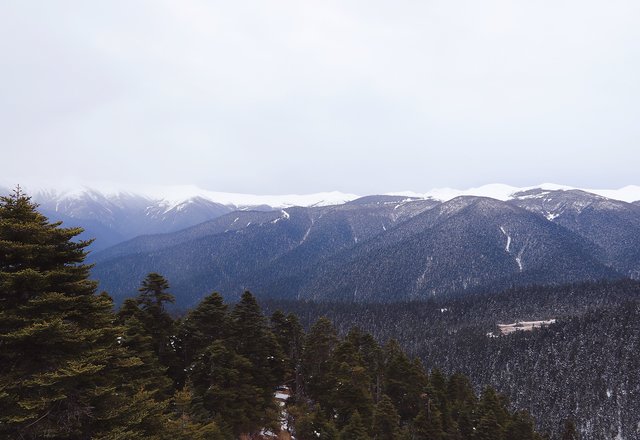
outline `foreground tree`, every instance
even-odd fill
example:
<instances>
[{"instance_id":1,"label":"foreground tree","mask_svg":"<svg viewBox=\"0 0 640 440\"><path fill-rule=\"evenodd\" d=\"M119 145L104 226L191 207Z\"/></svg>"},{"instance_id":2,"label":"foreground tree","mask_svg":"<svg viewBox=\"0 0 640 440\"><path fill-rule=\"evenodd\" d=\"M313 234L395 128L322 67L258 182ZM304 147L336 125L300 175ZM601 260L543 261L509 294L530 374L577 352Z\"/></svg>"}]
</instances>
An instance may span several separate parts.
<instances>
[{"instance_id":1,"label":"foreground tree","mask_svg":"<svg viewBox=\"0 0 640 440\"><path fill-rule=\"evenodd\" d=\"M83 231L79 228L62 228L60 223L51 223L36 210L37 206L17 188L10 197L0 197L0 437L16 439L59 438L83 439L90 438L154 438L161 430L158 416L163 406L153 400L151 394L143 390L133 390L125 378L130 369L140 365L141 361L116 343L122 330L116 326L110 298L106 295L95 296L96 283L88 279L90 266L83 263L89 241L72 241Z\"/></svg>"}]
</instances>

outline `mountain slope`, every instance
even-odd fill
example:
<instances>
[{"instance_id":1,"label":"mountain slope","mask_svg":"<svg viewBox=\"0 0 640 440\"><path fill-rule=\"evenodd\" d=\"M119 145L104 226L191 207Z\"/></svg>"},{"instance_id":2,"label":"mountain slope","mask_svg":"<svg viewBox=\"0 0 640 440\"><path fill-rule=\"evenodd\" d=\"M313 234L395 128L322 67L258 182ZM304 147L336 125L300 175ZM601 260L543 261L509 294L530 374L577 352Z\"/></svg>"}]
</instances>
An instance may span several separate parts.
<instances>
[{"instance_id":1,"label":"mountain slope","mask_svg":"<svg viewBox=\"0 0 640 440\"><path fill-rule=\"evenodd\" d=\"M137 238L95 255L94 276L101 281L101 286L119 299L134 292L139 281L148 272L155 271L165 274L172 282L174 292L186 306L212 290L221 291L228 295L236 295L246 288L273 297L339 299L362 301L394 301L469 292L489 286L503 287L515 284L556 283L619 277L618 273L598 260L599 248L573 232L536 214L509 203L487 198L460 197L444 203L428 200L383 197L361 199L343 205L311 208L291 208L270 212L247 211L236 212L176 233Z\"/></svg>"},{"instance_id":2,"label":"mountain slope","mask_svg":"<svg viewBox=\"0 0 640 440\"><path fill-rule=\"evenodd\" d=\"M570 230L597 246L599 250L599 257L605 264L609 265L625 275L636 279L640 278L640 206L607 198L579 190L563 191L554 191L533 190L517 193L512 201L513 204L545 216L549 220Z\"/></svg>"},{"instance_id":3,"label":"mountain slope","mask_svg":"<svg viewBox=\"0 0 640 440\"><path fill-rule=\"evenodd\" d=\"M161 272L171 279L176 291L180 288L188 298L195 298L211 290L232 291L235 295L245 288L271 284L274 289L279 288L277 295L296 295L298 285L309 267L341 250L350 248L359 240L366 240L384 232L395 224L439 204L429 200L408 200L404 198L394 198L384 203L360 203L311 208L300 207L267 212L239 211L173 234L140 237L94 255L91 260L97 264L93 275L101 281L101 287L119 298L134 291L140 276L152 271ZM283 281L288 277L296 278L296 283Z\"/></svg>"},{"instance_id":4,"label":"mountain slope","mask_svg":"<svg viewBox=\"0 0 640 440\"><path fill-rule=\"evenodd\" d=\"M601 263L593 256L594 248L573 233L524 210L493 199L470 197L459 197L415 217L376 240L365 243L333 259L317 269L308 283L303 286L302 291L313 292L313 298L365 301L380 301L418 299L471 290L489 285L498 288L513 284L558 283L582 280L616 277L616 273Z\"/></svg>"}]
</instances>

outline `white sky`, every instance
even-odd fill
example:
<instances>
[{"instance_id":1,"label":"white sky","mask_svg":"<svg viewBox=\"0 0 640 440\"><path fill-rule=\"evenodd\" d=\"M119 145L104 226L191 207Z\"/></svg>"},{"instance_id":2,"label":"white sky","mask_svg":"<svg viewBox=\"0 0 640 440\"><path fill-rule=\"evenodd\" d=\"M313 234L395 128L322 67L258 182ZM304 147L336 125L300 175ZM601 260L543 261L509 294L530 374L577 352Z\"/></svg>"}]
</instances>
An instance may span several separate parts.
<instances>
[{"instance_id":1,"label":"white sky","mask_svg":"<svg viewBox=\"0 0 640 440\"><path fill-rule=\"evenodd\" d=\"M361 194L406 190L421 191L443 186L463 188L496 181L521 186L548 181L577 186L611 188L640 183L640 3L636 1L490 0L392 1L200 1L196 0L58 1L5 0L0 3L0 149L3 164L0 179L10 183L45 183L110 181L119 184L195 184L210 190L259 193L299 193L336 190Z\"/></svg>"}]
</instances>

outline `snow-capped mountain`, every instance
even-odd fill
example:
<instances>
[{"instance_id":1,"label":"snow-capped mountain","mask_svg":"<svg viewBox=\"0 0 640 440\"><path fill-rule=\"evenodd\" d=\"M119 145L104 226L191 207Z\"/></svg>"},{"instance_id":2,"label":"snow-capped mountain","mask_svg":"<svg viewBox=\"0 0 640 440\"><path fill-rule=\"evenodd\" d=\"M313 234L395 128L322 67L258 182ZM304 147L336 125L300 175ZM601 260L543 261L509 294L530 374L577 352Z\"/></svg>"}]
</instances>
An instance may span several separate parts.
<instances>
[{"instance_id":1,"label":"snow-capped mountain","mask_svg":"<svg viewBox=\"0 0 640 440\"><path fill-rule=\"evenodd\" d=\"M63 221L66 226L81 226L86 230L81 238L96 238L91 249L100 250L140 235L173 232L207 221L236 210L269 210L295 206L322 206L345 203L358 197L356 195L331 192L303 195L279 195L275 196L242 194L206 191L194 186L138 187L125 190L103 186L99 189L91 187L73 188L43 188L27 186L24 190L40 205L40 210L50 219ZM0 193L9 194L8 184L4 188L0 187Z\"/></svg>"},{"instance_id":2,"label":"snow-capped mountain","mask_svg":"<svg viewBox=\"0 0 640 440\"><path fill-rule=\"evenodd\" d=\"M238 211L178 232L140 237L95 254L92 261L96 263L94 274L103 288L119 299L133 292L146 273L157 270L170 278L182 304L194 303L206 292L219 291L232 296L246 288L273 297L358 301L389 301L417 299L508 287L514 285L553 284L625 277L640 278L640 242L640 206L576 190L538 190L516 192L509 201L473 196L459 196L447 201L401 196L368 196L340 205L321 207L296 207L270 211Z\"/></svg>"},{"instance_id":3,"label":"snow-capped mountain","mask_svg":"<svg viewBox=\"0 0 640 440\"><path fill-rule=\"evenodd\" d=\"M99 185L92 187L49 187L27 186L26 190L40 206L43 213L52 219L61 220L68 226L81 226L86 229L83 238L96 238L91 249L100 250L140 235L173 232L216 218L224 214L239 210L276 210L295 206L314 207L341 205L358 199L360 204L367 204L373 199L384 202L385 197L395 200L397 196L407 200L426 200L445 202L460 196L487 197L503 201L516 200L522 205L528 194L532 197L549 192L556 194L571 193L575 188L553 184L546 184L523 188L500 184L491 184L475 188L460 190L445 188L435 189L425 193L404 192L361 198L355 194L330 192L302 195L254 195L209 191L193 186L142 186L123 189L111 186ZM589 194L623 202L634 202L640 200L640 186L628 186L617 190L584 190ZM560 205L544 215L557 216L564 205ZM9 191L9 185L4 185L0 192L6 195Z\"/></svg>"}]
</instances>

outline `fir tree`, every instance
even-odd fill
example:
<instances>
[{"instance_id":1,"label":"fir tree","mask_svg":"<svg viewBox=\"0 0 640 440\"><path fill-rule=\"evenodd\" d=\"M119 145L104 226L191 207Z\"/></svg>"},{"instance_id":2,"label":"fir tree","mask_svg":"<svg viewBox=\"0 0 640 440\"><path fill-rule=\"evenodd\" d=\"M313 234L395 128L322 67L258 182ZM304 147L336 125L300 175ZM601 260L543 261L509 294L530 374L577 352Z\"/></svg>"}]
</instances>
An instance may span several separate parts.
<instances>
[{"instance_id":1,"label":"fir tree","mask_svg":"<svg viewBox=\"0 0 640 440\"><path fill-rule=\"evenodd\" d=\"M414 419L413 424L414 436L415 440L443 440L446 435L443 429L441 413L436 407L431 408L429 407L425 407L419 412L418 416ZM472 437L461 437L466 440Z\"/></svg>"},{"instance_id":2,"label":"fir tree","mask_svg":"<svg viewBox=\"0 0 640 440\"><path fill-rule=\"evenodd\" d=\"M189 378L193 387L193 410L197 412L204 412L206 418L220 421L221 428L228 428L237 436L243 433L250 433L264 426L270 422L266 417L266 410L272 399L266 400L263 391L255 386L253 379L253 365L247 358L238 354L231 348L226 346L223 341L215 341L200 354L191 366Z\"/></svg>"},{"instance_id":3,"label":"fir tree","mask_svg":"<svg viewBox=\"0 0 640 440\"><path fill-rule=\"evenodd\" d=\"M358 411L365 425L370 426L372 420L373 402L369 387L371 380L364 365L360 354L349 340L343 340L336 347L331 356L330 363L330 371L326 378L327 381L334 384L326 400L320 399L320 403L331 409L335 415L337 428L343 427L349 420L353 411Z\"/></svg>"},{"instance_id":4,"label":"fir tree","mask_svg":"<svg viewBox=\"0 0 640 440\"><path fill-rule=\"evenodd\" d=\"M160 432L159 415L162 409L145 390L134 391L127 383L127 376L133 367L140 365L141 361L116 343L122 330L116 326L110 298L106 295L95 296L96 283L88 279L90 266L83 263L89 241L72 241L82 230L78 228L62 228L60 223L51 223L36 210L36 205L17 188L11 196L0 198L0 334L0 437L19 439L54 438L152 438Z\"/></svg>"},{"instance_id":5,"label":"fir tree","mask_svg":"<svg viewBox=\"0 0 640 440\"><path fill-rule=\"evenodd\" d=\"M309 397L321 401L327 401L330 397L331 390L334 385L328 377L331 365L331 355L338 341L337 333L331 322L326 318L322 317L316 321L309 331L305 340L302 359L302 369L305 382L305 390Z\"/></svg>"},{"instance_id":6,"label":"fir tree","mask_svg":"<svg viewBox=\"0 0 640 440\"><path fill-rule=\"evenodd\" d=\"M536 438L534 428L534 424L532 419L528 412L524 411L520 411L513 414L512 419L507 426L505 434L505 440L535 440Z\"/></svg>"},{"instance_id":7,"label":"fir tree","mask_svg":"<svg viewBox=\"0 0 640 440\"><path fill-rule=\"evenodd\" d=\"M289 408L290 413L294 415L295 425L295 435L297 440L315 440L319 439L334 440L338 440L338 432L332 420L327 418L318 404L315 409L311 409L304 404L299 406L294 406Z\"/></svg>"},{"instance_id":8,"label":"fir tree","mask_svg":"<svg viewBox=\"0 0 640 440\"><path fill-rule=\"evenodd\" d=\"M223 301L222 297L219 293L214 292L203 299L194 310L190 311L181 324L179 332L180 348L181 355L184 366L187 367L192 363L194 358L213 342L224 338L228 334L229 320L227 306Z\"/></svg>"},{"instance_id":9,"label":"fir tree","mask_svg":"<svg viewBox=\"0 0 640 440\"><path fill-rule=\"evenodd\" d=\"M175 323L166 310L165 304L175 302L174 296L168 292L169 283L162 275L153 272L148 274L142 282L136 301L141 312L138 316L152 339L154 350L161 364L166 367L170 377L177 381L182 374L175 347Z\"/></svg>"},{"instance_id":10,"label":"fir tree","mask_svg":"<svg viewBox=\"0 0 640 440\"><path fill-rule=\"evenodd\" d=\"M230 342L237 353L248 359L253 364L253 378L255 386L262 390L266 400L272 397L275 388L284 381L284 355L275 337L271 331L254 296L248 290L243 295L232 311L231 315L230 332L231 330Z\"/></svg>"},{"instance_id":11,"label":"fir tree","mask_svg":"<svg viewBox=\"0 0 640 440\"><path fill-rule=\"evenodd\" d=\"M384 346L384 355L385 361L384 372L385 382L384 391L392 400L398 411L402 421L409 421L416 417L421 408L422 402L421 395L426 391L427 378L420 364L413 363L406 355L395 340L391 340Z\"/></svg>"},{"instance_id":12,"label":"fir tree","mask_svg":"<svg viewBox=\"0 0 640 440\"><path fill-rule=\"evenodd\" d=\"M381 440L398 440L400 437L400 427L399 423L400 419L391 399L384 394L376 406L373 422L373 429L374 439Z\"/></svg>"},{"instance_id":13,"label":"fir tree","mask_svg":"<svg viewBox=\"0 0 640 440\"><path fill-rule=\"evenodd\" d=\"M301 367L304 338L304 331L298 319L295 315L291 314L285 316L281 311L275 311L271 317L271 328L282 350L286 357L285 362L285 381L290 384L295 400L301 400L303 388L302 365Z\"/></svg>"},{"instance_id":14,"label":"fir tree","mask_svg":"<svg viewBox=\"0 0 640 440\"><path fill-rule=\"evenodd\" d=\"M370 440L370 436L366 428L358 411L355 411L352 415L350 419L348 424L344 427L340 433L339 440Z\"/></svg>"}]
</instances>

